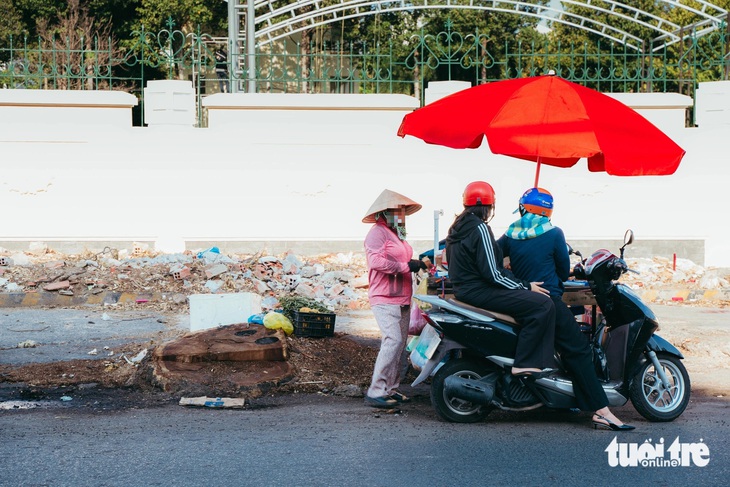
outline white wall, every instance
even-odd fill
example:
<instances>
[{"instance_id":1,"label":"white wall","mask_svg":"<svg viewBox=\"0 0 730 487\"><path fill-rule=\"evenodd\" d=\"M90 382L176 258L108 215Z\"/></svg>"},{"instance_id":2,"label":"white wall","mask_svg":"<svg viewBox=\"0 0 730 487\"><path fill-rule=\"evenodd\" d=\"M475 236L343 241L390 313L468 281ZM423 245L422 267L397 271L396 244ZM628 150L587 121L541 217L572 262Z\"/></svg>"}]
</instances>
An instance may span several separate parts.
<instances>
[{"instance_id":1,"label":"white wall","mask_svg":"<svg viewBox=\"0 0 730 487\"><path fill-rule=\"evenodd\" d=\"M466 183L479 178L491 182L497 191L497 214L492 224L498 233L513 220L517 199L533 183L535 164L489 153L487 146L474 150L457 150L428 145L413 137L399 138L396 134L401 118L415 106L415 100L360 97L360 110L348 99L346 111L332 105L337 98L322 99L323 107L296 107L246 111L236 114L226 111L208 130L177 126L109 128L102 126L60 126L53 130L12 130L12 120L0 118L0 151L3 163L0 196L3 219L0 241L57 240L153 240L160 237L213 241L250 240L310 240L320 242L325 253L329 241L362 240L369 227L359 220L384 187L400 192L423 204L423 210L408 219L409 240L433 241L433 210L444 209L439 228L442 237L461 208L461 194ZM583 162L569 169L542 166L540 185L552 191L556 200L555 223L563 227L569 239L620 239L627 228L634 229L637 239L663 239L669 242L679 239L706 239L706 265L730 266L730 227L718 219L730 171L724 152L726 128L674 129L668 132L688 153L674 176L623 178L588 172ZM271 95L235 94L214 96L262 97Z\"/></svg>"},{"instance_id":2,"label":"white wall","mask_svg":"<svg viewBox=\"0 0 730 487\"><path fill-rule=\"evenodd\" d=\"M136 97L126 92L112 91L29 90L8 90L0 89L0 122L6 130L19 126L31 133L35 127L49 125L58 128L67 128L71 126L104 125L110 127L129 127L132 123L132 107L137 105Z\"/></svg>"}]
</instances>

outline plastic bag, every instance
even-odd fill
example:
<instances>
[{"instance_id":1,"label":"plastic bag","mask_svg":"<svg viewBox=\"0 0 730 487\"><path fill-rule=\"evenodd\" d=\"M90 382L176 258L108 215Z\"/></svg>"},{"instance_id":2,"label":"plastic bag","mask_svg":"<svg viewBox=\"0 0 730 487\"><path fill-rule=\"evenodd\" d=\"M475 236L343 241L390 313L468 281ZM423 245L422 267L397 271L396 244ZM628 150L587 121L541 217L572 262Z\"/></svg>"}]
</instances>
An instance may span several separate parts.
<instances>
[{"instance_id":1,"label":"plastic bag","mask_svg":"<svg viewBox=\"0 0 730 487\"><path fill-rule=\"evenodd\" d=\"M281 329L288 335L293 334L294 330L293 324L287 317L280 313L274 311L270 311L264 316L263 323L266 328L271 329Z\"/></svg>"},{"instance_id":2,"label":"plastic bag","mask_svg":"<svg viewBox=\"0 0 730 487\"><path fill-rule=\"evenodd\" d=\"M247 321L248 323L253 324L263 325L264 323L264 314L260 313L258 314L254 314L249 317Z\"/></svg>"},{"instance_id":3,"label":"plastic bag","mask_svg":"<svg viewBox=\"0 0 730 487\"><path fill-rule=\"evenodd\" d=\"M419 301L412 299L411 303L410 312L409 335L420 335L427 322L421 313L421 310L419 306ZM428 282L426 278L423 278L414 290L413 295L427 294Z\"/></svg>"},{"instance_id":4,"label":"plastic bag","mask_svg":"<svg viewBox=\"0 0 730 487\"><path fill-rule=\"evenodd\" d=\"M423 277L419 283L416 287L414 291L414 295L415 295L424 294L422 295L428 294L428 281L427 277Z\"/></svg>"},{"instance_id":5,"label":"plastic bag","mask_svg":"<svg viewBox=\"0 0 730 487\"><path fill-rule=\"evenodd\" d=\"M413 350L410 355L410 361L414 368L420 370L433 355L436 348L440 342L440 336L438 331L430 325L426 325L423 330Z\"/></svg>"},{"instance_id":6,"label":"plastic bag","mask_svg":"<svg viewBox=\"0 0 730 487\"><path fill-rule=\"evenodd\" d=\"M408 334L411 335L420 335L427 322L423 316L416 300L412 300L410 310L410 318Z\"/></svg>"}]
</instances>

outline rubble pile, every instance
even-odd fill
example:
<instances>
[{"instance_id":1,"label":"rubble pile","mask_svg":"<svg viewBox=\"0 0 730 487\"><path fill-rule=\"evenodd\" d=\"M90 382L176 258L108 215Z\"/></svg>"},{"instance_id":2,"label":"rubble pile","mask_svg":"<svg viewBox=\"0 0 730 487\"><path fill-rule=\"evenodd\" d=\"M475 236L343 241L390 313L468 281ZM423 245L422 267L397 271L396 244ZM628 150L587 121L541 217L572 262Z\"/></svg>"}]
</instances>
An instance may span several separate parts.
<instances>
[{"instance_id":1,"label":"rubble pile","mask_svg":"<svg viewBox=\"0 0 730 487\"><path fill-rule=\"evenodd\" d=\"M294 295L318 301L331 310L367 308L367 270L364 253L324 254L313 256L298 256L291 252L279 256L269 255L263 251L256 254L224 254L217 248L173 254L168 254L150 250L146 244L134 243L130 249L106 249L96 253L89 251L76 255L67 255L56 252L43 243L34 241L25 252L13 252L0 248L0 293L25 293L44 292L79 297L111 292L164 296L158 303L151 297L150 304L173 310L187 305L187 296L194 294L251 292L262 295L262 308L267 310L280 308L279 298L285 295ZM622 282L639 291L658 289L718 290L730 292L730 277L726 270L702 267L689 260L655 257L651 259L627 259L627 265L639 273L625 273Z\"/></svg>"},{"instance_id":2,"label":"rubble pile","mask_svg":"<svg viewBox=\"0 0 730 487\"><path fill-rule=\"evenodd\" d=\"M661 257L655 257L651 259L627 259L627 266L638 273L629 272L623 275L620 281L636 289L645 288L655 288L671 286L692 289L704 290L730 288L730 277L727 272L720 269L702 267L687 259L678 258L676 261Z\"/></svg>"},{"instance_id":3,"label":"rubble pile","mask_svg":"<svg viewBox=\"0 0 730 487\"><path fill-rule=\"evenodd\" d=\"M240 254L225 255L216 247L196 252L188 251L176 254L166 254L150 250L147 245L135 243L131 249L106 249L97 253L87 251L77 255L65 255L48 248L44 243L33 243L26 252L11 252L0 248L0 293L22 293L47 292L70 296L88 296L111 291L144 295L163 295L167 298L163 303L167 308L187 305L187 296L195 294L251 292L261 295L263 309L277 309L279 296L296 295L315 300L332 310L345 308L360 309L367 306L367 272L364 255L352 254L326 254L303 258L290 252L279 256L267 255L262 252L254 255Z\"/></svg>"}]
</instances>

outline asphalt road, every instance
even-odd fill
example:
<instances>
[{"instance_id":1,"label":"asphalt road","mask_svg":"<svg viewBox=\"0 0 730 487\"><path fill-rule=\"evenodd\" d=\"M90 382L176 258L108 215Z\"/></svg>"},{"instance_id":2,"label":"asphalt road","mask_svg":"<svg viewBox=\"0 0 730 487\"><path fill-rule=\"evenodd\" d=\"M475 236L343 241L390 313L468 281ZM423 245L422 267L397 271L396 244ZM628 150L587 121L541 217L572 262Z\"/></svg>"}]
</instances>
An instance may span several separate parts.
<instances>
[{"instance_id":1,"label":"asphalt road","mask_svg":"<svg viewBox=\"0 0 730 487\"><path fill-rule=\"evenodd\" d=\"M564 412L538 411L522 413L494 412L484 423L464 425L438 421L426 397L419 397L399 414L376 414L359 399L314 395L297 395L256 400L245 410L221 410L168 405L153 408L106 411L59 407L50 409L0 411L0 486L74 486L167 485L272 486L277 485L322 486L464 485L473 486L589 486L642 485L673 486L726 486L730 470L729 403L714 399L694 400L683 416L671 423L647 423L629 405L619 410L620 417L638 426L635 431L622 434L590 428L589 415ZM710 460L704 467L692 461L688 466L634 467L610 466L608 448L614 439L623 444L665 443L664 459L670 460L670 443L703 443L707 450L697 461Z\"/></svg>"},{"instance_id":2,"label":"asphalt road","mask_svg":"<svg viewBox=\"0 0 730 487\"><path fill-rule=\"evenodd\" d=\"M707 395L694 394L686 413L672 423L648 423L629 404L615 410L618 416L638 429L622 434L590 428L589 415L555 411L493 412L484 423L469 425L443 423L436 418L426 393L420 392L401 414L376 414L358 399L317 395L296 395L255 399L245 410L187 409L165 398L157 402L144 399L138 391L89 391L86 400L45 402L35 409L0 409L0 486L236 485L369 486L413 485L578 486L592 485L725 486L730 472L730 406L727 394ZM0 356L10 364L67 357L90 358L87 350L111 344L161 339L184 329L185 321L162 316L108 312L107 319L94 310L0 310ZM713 349L728 345L729 327L727 310L684 306L653 307L664 326L660 334L682 340L686 337L715 337L703 360L694 362L710 370L691 372L694 387L711 377L728 379L727 361L711 363ZM625 448L642 448L662 460L671 460L670 447L675 443L688 455L688 466L610 466L612 439ZM365 314L341 321L338 330L372 337L373 321ZM43 344L35 349L14 349L15 343L31 338ZM658 457L656 445L665 446Z\"/></svg>"}]
</instances>

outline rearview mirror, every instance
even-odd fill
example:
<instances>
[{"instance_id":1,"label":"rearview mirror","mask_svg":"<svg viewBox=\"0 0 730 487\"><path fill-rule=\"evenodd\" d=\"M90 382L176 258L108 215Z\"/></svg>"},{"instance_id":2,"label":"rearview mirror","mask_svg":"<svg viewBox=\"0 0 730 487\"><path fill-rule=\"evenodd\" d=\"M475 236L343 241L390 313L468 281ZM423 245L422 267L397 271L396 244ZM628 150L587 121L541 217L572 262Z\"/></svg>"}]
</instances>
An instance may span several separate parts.
<instances>
[{"instance_id":1,"label":"rearview mirror","mask_svg":"<svg viewBox=\"0 0 730 487\"><path fill-rule=\"evenodd\" d=\"M624 243L622 247L620 249L620 258L623 259L624 257L624 250L626 246L632 244L634 235L632 230L630 229L626 231L624 238Z\"/></svg>"},{"instance_id":2,"label":"rearview mirror","mask_svg":"<svg viewBox=\"0 0 730 487\"><path fill-rule=\"evenodd\" d=\"M624 238L624 246L626 246L632 244L633 242L634 235L632 230L630 229L626 231Z\"/></svg>"},{"instance_id":3,"label":"rearview mirror","mask_svg":"<svg viewBox=\"0 0 730 487\"><path fill-rule=\"evenodd\" d=\"M582 261L583 257L580 251L576 250L574 250L570 244L566 242L566 244L569 256L570 255L574 255L578 256Z\"/></svg>"}]
</instances>

